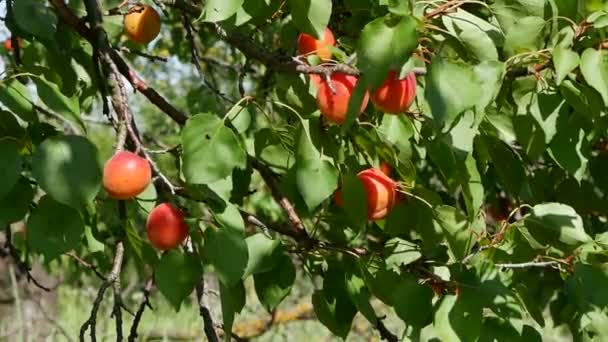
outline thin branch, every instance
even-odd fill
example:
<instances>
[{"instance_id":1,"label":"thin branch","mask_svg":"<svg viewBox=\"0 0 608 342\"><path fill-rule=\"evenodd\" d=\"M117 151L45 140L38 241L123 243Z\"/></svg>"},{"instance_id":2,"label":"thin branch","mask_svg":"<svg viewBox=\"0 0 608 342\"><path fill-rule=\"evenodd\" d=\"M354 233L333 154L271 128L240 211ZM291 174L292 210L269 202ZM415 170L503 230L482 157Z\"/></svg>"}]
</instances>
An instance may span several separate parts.
<instances>
[{"instance_id":1,"label":"thin branch","mask_svg":"<svg viewBox=\"0 0 608 342\"><path fill-rule=\"evenodd\" d=\"M376 323L376 328L380 334L381 338L387 341L392 342L398 342L399 338L388 329L384 324L382 319L380 318L379 317Z\"/></svg>"},{"instance_id":2,"label":"thin branch","mask_svg":"<svg viewBox=\"0 0 608 342\"><path fill-rule=\"evenodd\" d=\"M210 312L206 304L205 295L205 281L202 275L200 280L196 287L196 291L199 308L199 313L203 320L204 324L204 331L208 341L211 342L218 342L219 339L215 330L215 326Z\"/></svg>"},{"instance_id":3,"label":"thin branch","mask_svg":"<svg viewBox=\"0 0 608 342\"><path fill-rule=\"evenodd\" d=\"M559 267L562 263L558 261L542 261L540 262L534 261L530 262L516 263L510 263L496 264L496 267L501 268L513 269L526 268L543 268L547 267L559 269Z\"/></svg>"},{"instance_id":4,"label":"thin branch","mask_svg":"<svg viewBox=\"0 0 608 342\"><path fill-rule=\"evenodd\" d=\"M82 266L86 268L87 269L91 270L95 273L98 278L105 281L106 277L98 271L97 266L93 265L94 264L89 263L75 254L74 252L67 252L69 253L65 253L65 254L73 259Z\"/></svg>"},{"instance_id":5,"label":"thin branch","mask_svg":"<svg viewBox=\"0 0 608 342\"><path fill-rule=\"evenodd\" d=\"M85 333L90 327L90 336L92 342L96 342L96 320L98 312L106 290L110 287L114 285L118 278L121 270L124 254L124 245L122 241L116 243L116 249L113 261L112 269L106 280L101 285L93 304L89 318L84 322L80 329L80 341L85 341ZM117 304L115 296L114 308L113 312L116 313L120 308L116 309L116 305L120 306L120 301Z\"/></svg>"},{"instance_id":6,"label":"thin branch","mask_svg":"<svg viewBox=\"0 0 608 342\"><path fill-rule=\"evenodd\" d=\"M5 247L8 251L8 253L11 257L16 265L19 271L25 274L28 282L32 282L35 286L49 293L50 288L46 287L42 285L33 277L31 273L31 269L27 263L27 262L21 260L20 255L20 251L13 245L12 240L12 234L10 226L6 226L5 231L6 236Z\"/></svg>"},{"instance_id":7,"label":"thin branch","mask_svg":"<svg viewBox=\"0 0 608 342\"><path fill-rule=\"evenodd\" d=\"M152 55L139 51L132 50L124 46L113 46L113 49L130 54L142 57L152 61L167 62L169 58L160 56L154 55Z\"/></svg>"},{"instance_id":8,"label":"thin branch","mask_svg":"<svg viewBox=\"0 0 608 342\"><path fill-rule=\"evenodd\" d=\"M146 307L150 307L150 303L149 298L151 292L154 284L154 279L152 276L146 283L143 290L144 299L142 301L135 315L135 317L131 326L130 332L128 337L128 341L131 342L135 341L138 336L137 332L138 326L142 317Z\"/></svg>"}]
</instances>

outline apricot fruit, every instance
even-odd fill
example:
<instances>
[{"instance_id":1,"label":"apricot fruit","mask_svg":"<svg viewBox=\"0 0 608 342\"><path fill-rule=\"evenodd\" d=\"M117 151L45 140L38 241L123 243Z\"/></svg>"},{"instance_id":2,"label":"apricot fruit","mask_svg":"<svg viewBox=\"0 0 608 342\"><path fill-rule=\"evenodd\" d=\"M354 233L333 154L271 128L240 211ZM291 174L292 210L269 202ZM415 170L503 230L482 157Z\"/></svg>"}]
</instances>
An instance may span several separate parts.
<instances>
[{"instance_id":1,"label":"apricot fruit","mask_svg":"<svg viewBox=\"0 0 608 342\"><path fill-rule=\"evenodd\" d=\"M12 51L14 50L11 38L7 38L4 42L4 46L7 51ZM22 43L21 38L17 38L19 48L23 47L22 46Z\"/></svg>"},{"instance_id":2,"label":"apricot fruit","mask_svg":"<svg viewBox=\"0 0 608 342\"><path fill-rule=\"evenodd\" d=\"M391 165L384 161L383 160L380 164L380 170L386 175L390 177L392 173L392 169Z\"/></svg>"},{"instance_id":3,"label":"apricot fruit","mask_svg":"<svg viewBox=\"0 0 608 342\"><path fill-rule=\"evenodd\" d=\"M120 151L107 161L104 166L103 179L103 187L111 198L122 200L129 199L135 197L144 191L151 181L151 170L150 165L147 160L129 151Z\"/></svg>"},{"instance_id":4,"label":"apricot fruit","mask_svg":"<svg viewBox=\"0 0 608 342\"><path fill-rule=\"evenodd\" d=\"M416 76L413 72L402 79L398 79L398 72L393 70L389 72L387 77L379 88L374 91L371 96L371 101L375 104L377 108L386 113L393 114L403 113L410 107L414 100L416 95Z\"/></svg>"},{"instance_id":5,"label":"apricot fruit","mask_svg":"<svg viewBox=\"0 0 608 342\"><path fill-rule=\"evenodd\" d=\"M159 250L168 250L178 247L185 240L188 235L188 227L186 223L182 212L170 203L162 203L155 207L149 214L146 225L147 233L148 238L153 247Z\"/></svg>"},{"instance_id":6,"label":"apricot fruit","mask_svg":"<svg viewBox=\"0 0 608 342\"><path fill-rule=\"evenodd\" d=\"M316 100L320 111L323 116L334 123L341 124L345 121L348 109L348 104L354 88L358 80L357 77L340 73L333 73L330 77L335 93L332 90L327 80L323 78L319 81ZM362 113L368 104L369 98L367 90L366 92L358 114Z\"/></svg>"},{"instance_id":7,"label":"apricot fruit","mask_svg":"<svg viewBox=\"0 0 608 342\"><path fill-rule=\"evenodd\" d=\"M369 168L358 173L357 176L361 181L366 192L367 200L367 215L369 220L379 220L385 217L395 205L397 200L397 183L394 181L379 169L373 168ZM335 192L334 203L339 206L342 206L341 190Z\"/></svg>"},{"instance_id":8,"label":"apricot fruit","mask_svg":"<svg viewBox=\"0 0 608 342\"><path fill-rule=\"evenodd\" d=\"M298 36L297 44L298 48L298 54L303 55L315 54L323 60L328 60L332 58L332 53L330 47L335 45L335 40L334 36L332 32L329 28L325 28L323 38L320 40L318 40L310 34L302 33Z\"/></svg>"},{"instance_id":9,"label":"apricot fruit","mask_svg":"<svg viewBox=\"0 0 608 342\"><path fill-rule=\"evenodd\" d=\"M124 17L124 25L125 31L128 37L135 42L142 44L147 44L157 37L160 31L161 23L161 19L158 13L151 6L139 4L132 7Z\"/></svg>"}]
</instances>

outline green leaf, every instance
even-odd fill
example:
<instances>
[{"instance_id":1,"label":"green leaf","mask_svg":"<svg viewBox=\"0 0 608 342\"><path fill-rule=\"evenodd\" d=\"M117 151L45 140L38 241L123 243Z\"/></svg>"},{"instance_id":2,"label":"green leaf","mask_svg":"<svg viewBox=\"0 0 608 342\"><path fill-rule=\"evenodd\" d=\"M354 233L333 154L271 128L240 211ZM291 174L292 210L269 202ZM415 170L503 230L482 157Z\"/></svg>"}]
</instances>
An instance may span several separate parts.
<instances>
[{"instance_id":1,"label":"green leaf","mask_svg":"<svg viewBox=\"0 0 608 342\"><path fill-rule=\"evenodd\" d=\"M153 248L148 242L143 240L139 235L133 224L132 225L130 220L125 228L126 232L126 243L127 251L130 255L134 255L136 260L143 264L149 266L154 267L158 264L159 259L156 252Z\"/></svg>"},{"instance_id":2,"label":"green leaf","mask_svg":"<svg viewBox=\"0 0 608 342\"><path fill-rule=\"evenodd\" d=\"M21 220L25 216L28 211L28 207L34 196L34 191L27 178L21 176L9 192L2 197L0 197L0 227L4 227L9 224Z\"/></svg>"},{"instance_id":3,"label":"green leaf","mask_svg":"<svg viewBox=\"0 0 608 342\"><path fill-rule=\"evenodd\" d=\"M404 115L385 115L384 114L381 125L377 128L383 140L395 146L402 152L406 152L412 149L409 139L415 136L415 131L414 126L408 117Z\"/></svg>"},{"instance_id":4,"label":"green leaf","mask_svg":"<svg viewBox=\"0 0 608 342\"><path fill-rule=\"evenodd\" d=\"M425 97L430 106L433 118L439 126L443 125L450 126L460 113L472 108L477 104L480 99L482 93L482 89L472 67L468 65L454 62L438 57L432 60L434 61L428 67L426 78ZM455 83L453 80L459 80Z\"/></svg>"},{"instance_id":5,"label":"green leaf","mask_svg":"<svg viewBox=\"0 0 608 342\"><path fill-rule=\"evenodd\" d=\"M371 88L374 89L380 85L386 77L390 69L398 70L408 59L417 46L416 20L410 16L396 16L388 15L376 19L366 24L361 33L357 47L357 55L359 59L357 64L363 73Z\"/></svg>"},{"instance_id":6,"label":"green leaf","mask_svg":"<svg viewBox=\"0 0 608 342\"><path fill-rule=\"evenodd\" d=\"M508 145L498 139L485 136L485 140L488 144L488 150L500 182L503 187L513 196L518 196L521 192L527 176L521 160L512 150Z\"/></svg>"},{"instance_id":7,"label":"green leaf","mask_svg":"<svg viewBox=\"0 0 608 342\"><path fill-rule=\"evenodd\" d=\"M102 176L98 158L97 148L86 138L79 136L68 135L48 138L38 147L32 158L32 173L42 189L58 201L78 209L93 200L99 191Z\"/></svg>"},{"instance_id":8,"label":"green leaf","mask_svg":"<svg viewBox=\"0 0 608 342\"><path fill-rule=\"evenodd\" d=\"M232 231L243 233L245 228L245 224L238 208L234 205L228 202L226 206L222 212L216 211L213 212L217 221L221 224L224 228L234 230Z\"/></svg>"},{"instance_id":9,"label":"green leaf","mask_svg":"<svg viewBox=\"0 0 608 342\"><path fill-rule=\"evenodd\" d=\"M246 154L236 135L232 130L225 126L223 121L213 114L205 113L196 115L190 118L183 129L181 139L183 147L183 173L188 183L199 184L204 184L213 182L229 176L234 168L238 167L242 169L246 167Z\"/></svg>"},{"instance_id":10,"label":"green leaf","mask_svg":"<svg viewBox=\"0 0 608 342\"><path fill-rule=\"evenodd\" d=\"M558 203L545 203L534 206L530 215L525 218L525 225L529 232L536 240L542 244L554 246L558 241L570 247L576 247L588 242L592 241L591 237L585 232L582 219L571 206Z\"/></svg>"},{"instance_id":11,"label":"green leaf","mask_svg":"<svg viewBox=\"0 0 608 342\"><path fill-rule=\"evenodd\" d=\"M37 0L21 0L15 2L13 5L13 14L20 29L33 35L48 41L53 40L57 29L57 18L54 13L45 3L45 1Z\"/></svg>"},{"instance_id":12,"label":"green leaf","mask_svg":"<svg viewBox=\"0 0 608 342\"><path fill-rule=\"evenodd\" d=\"M312 298L313 307L319 321L329 329L334 334L344 339L346 339L351 327L353 319L357 311L350 298L347 292L345 280L346 275L342 264L338 261L330 261L327 270L324 274L323 285L323 289L315 291Z\"/></svg>"},{"instance_id":13,"label":"green leaf","mask_svg":"<svg viewBox=\"0 0 608 342\"><path fill-rule=\"evenodd\" d=\"M543 36L542 34L545 26L545 21L542 17L532 16L527 16L529 17L518 18L512 28L507 33L505 37L504 49L510 57L511 56L526 52L535 51L539 49L541 45Z\"/></svg>"},{"instance_id":14,"label":"green leaf","mask_svg":"<svg viewBox=\"0 0 608 342\"><path fill-rule=\"evenodd\" d=\"M246 303L246 294L243 282L240 281L233 286L229 287L221 283L220 284L220 297L223 319L223 327L225 334L224 341L231 341L232 327L234 320L236 314L241 312Z\"/></svg>"},{"instance_id":15,"label":"green leaf","mask_svg":"<svg viewBox=\"0 0 608 342\"><path fill-rule=\"evenodd\" d=\"M527 311L534 320L542 327L544 327L545 321L541 309L541 307L536 298L534 298L533 294L523 283L515 284L515 289L520 299Z\"/></svg>"},{"instance_id":16,"label":"green leaf","mask_svg":"<svg viewBox=\"0 0 608 342\"><path fill-rule=\"evenodd\" d=\"M559 130L551 142L550 147L550 155L558 164L562 168L571 174L576 179L581 182L586 172L588 163L588 159L583 153L583 143L585 143L585 131L569 119L569 126Z\"/></svg>"},{"instance_id":17,"label":"green leaf","mask_svg":"<svg viewBox=\"0 0 608 342\"><path fill-rule=\"evenodd\" d=\"M468 255L474 243L476 235L472 225L467 220L466 216L457 209L453 207L445 205L442 205L435 208L436 218L444 232L448 247L454 259L460 261Z\"/></svg>"},{"instance_id":18,"label":"green leaf","mask_svg":"<svg viewBox=\"0 0 608 342\"><path fill-rule=\"evenodd\" d=\"M434 294L430 287L419 283L415 276L409 273L405 273L399 278L391 295L391 299L397 316L407 324L422 328L430 323L432 318L433 308L432 302Z\"/></svg>"},{"instance_id":19,"label":"green leaf","mask_svg":"<svg viewBox=\"0 0 608 342\"><path fill-rule=\"evenodd\" d=\"M350 299L357 309L371 324L375 326L378 320L377 316L370 302L370 294L362 278L351 272L347 272L345 275L346 290Z\"/></svg>"},{"instance_id":20,"label":"green leaf","mask_svg":"<svg viewBox=\"0 0 608 342\"><path fill-rule=\"evenodd\" d=\"M52 83L41 77L31 77L36 86L38 95L42 101L44 103L53 111L71 121L77 124L82 131L87 131L84 123L80 117L80 108L78 99L76 96L72 97L68 97L61 93L60 88L54 83Z\"/></svg>"},{"instance_id":21,"label":"green leaf","mask_svg":"<svg viewBox=\"0 0 608 342\"><path fill-rule=\"evenodd\" d=\"M366 224L368 220L367 205L367 192L363 184L359 178L353 175L347 175L342 178L342 186L340 192L340 196L342 200L343 208L349 218L356 227L361 227Z\"/></svg>"},{"instance_id":22,"label":"green leaf","mask_svg":"<svg viewBox=\"0 0 608 342\"><path fill-rule=\"evenodd\" d=\"M303 165L299 164L296 171L296 180L299 191L310 210L314 209L334 192L337 187L338 173L335 167L328 161L320 161L317 163Z\"/></svg>"},{"instance_id":23,"label":"green leaf","mask_svg":"<svg viewBox=\"0 0 608 342\"><path fill-rule=\"evenodd\" d=\"M581 71L587 83L597 91L601 96L605 105L608 105L608 63L605 51L599 51L592 48L588 48L581 54L580 67Z\"/></svg>"},{"instance_id":24,"label":"green leaf","mask_svg":"<svg viewBox=\"0 0 608 342\"><path fill-rule=\"evenodd\" d=\"M437 333L442 341L476 341L479 337L481 333L482 323L482 305L479 301L479 295L473 289L461 288L459 295L444 295L436 310L433 325Z\"/></svg>"},{"instance_id":25,"label":"green leaf","mask_svg":"<svg viewBox=\"0 0 608 342\"><path fill-rule=\"evenodd\" d=\"M289 0L290 10L294 24L300 31L311 34L319 40L323 37L325 28L328 25L332 10L332 0Z\"/></svg>"},{"instance_id":26,"label":"green leaf","mask_svg":"<svg viewBox=\"0 0 608 342\"><path fill-rule=\"evenodd\" d=\"M326 295L324 290L316 290L312 296L312 303L314 308L315 314L321 323L329 329L334 334L344 339L348 336L352 322L352 318L355 316L356 310L351 303L345 303L330 294Z\"/></svg>"},{"instance_id":27,"label":"green leaf","mask_svg":"<svg viewBox=\"0 0 608 342\"><path fill-rule=\"evenodd\" d=\"M567 75L575 69L579 64L579 56L576 52L571 50L564 47L557 47L553 49L552 58L556 73L556 84L560 85Z\"/></svg>"},{"instance_id":28,"label":"green leaf","mask_svg":"<svg viewBox=\"0 0 608 342\"><path fill-rule=\"evenodd\" d=\"M190 295L198 282L200 281L203 271L200 260L192 254L182 252L178 250L171 250L163 255L154 270L154 275L155 283L159 290L168 301L172 304L176 311L179 311L182 301Z\"/></svg>"},{"instance_id":29,"label":"green leaf","mask_svg":"<svg viewBox=\"0 0 608 342\"><path fill-rule=\"evenodd\" d=\"M84 224L79 212L72 208L55 201L49 196L45 196L40 199L37 207L31 214L27 223L28 230L27 235L28 242L32 249L44 255L46 260L49 261L63 254L79 247L81 237L84 231Z\"/></svg>"},{"instance_id":30,"label":"green leaf","mask_svg":"<svg viewBox=\"0 0 608 342\"><path fill-rule=\"evenodd\" d=\"M0 198L1 198L11 191L19 179L22 169L22 159L19 153L19 147L14 141L8 140L0 140L0 160L2 161L0 164Z\"/></svg>"},{"instance_id":31,"label":"green leaf","mask_svg":"<svg viewBox=\"0 0 608 342\"><path fill-rule=\"evenodd\" d=\"M236 13L239 8L243 5L244 0L210 0L205 2L205 7L204 20L210 22L217 22L222 21L229 18Z\"/></svg>"},{"instance_id":32,"label":"green leaf","mask_svg":"<svg viewBox=\"0 0 608 342\"><path fill-rule=\"evenodd\" d=\"M334 166L327 160L322 160L322 156L317 150L310 139L307 128L308 122L303 122L297 133L296 152L297 161L295 167L296 184L301 195L309 209L314 209L334 192L338 185L338 172Z\"/></svg>"},{"instance_id":33,"label":"green leaf","mask_svg":"<svg viewBox=\"0 0 608 342\"><path fill-rule=\"evenodd\" d=\"M606 265L591 265L578 263L574 265L574 272L566 281L564 291L570 302L574 304L581 310L587 310L594 306L604 308L608 303L608 292L604 291L597 291L608 286L608 270Z\"/></svg>"},{"instance_id":34,"label":"green leaf","mask_svg":"<svg viewBox=\"0 0 608 342\"><path fill-rule=\"evenodd\" d=\"M205 232L205 240L204 255L211 265L212 264L221 282L228 287L234 286L244 276L248 263L248 249L243 234L227 229L222 229L208 228Z\"/></svg>"},{"instance_id":35,"label":"green leaf","mask_svg":"<svg viewBox=\"0 0 608 342\"><path fill-rule=\"evenodd\" d=\"M282 254L282 247L279 240L273 240L261 233L257 233L257 234L247 237L245 241L246 241L248 249L248 263L243 278L254 274L267 272L274 268L274 267L279 260Z\"/></svg>"},{"instance_id":36,"label":"green leaf","mask_svg":"<svg viewBox=\"0 0 608 342\"><path fill-rule=\"evenodd\" d=\"M494 41L491 37L499 37L503 34L489 23L474 15L466 11L459 8L456 12L446 16L441 16L444 25L467 49L476 59L481 61L488 60L498 60L498 52Z\"/></svg>"},{"instance_id":37,"label":"green leaf","mask_svg":"<svg viewBox=\"0 0 608 342\"><path fill-rule=\"evenodd\" d=\"M4 80L0 83L0 102L12 112L18 116L23 120L29 122L37 121L36 113L27 88L16 79Z\"/></svg>"},{"instance_id":38,"label":"green leaf","mask_svg":"<svg viewBox=\"0 0 608 342\"><path fill-rule=\"evenodd\" d=\"M280 258L269 272L259 273L253 275L255 289L258 298L267 311L272 312L285 298L290 293L296 277L295 267L292 261L288 255L281 254Z\"/></svg>"},{"instance_id":39,"label":"green leaf","mask_svg":"<svg viewBox=\"0 0 608 342\"><path fill-rule=\"evenodd\" d=\"M512 117L514 130L518 141L521 146L530 160L537 160L544 152L546 148L545 141L545 135L543 130L539 123L530 115L517 115Z\"/></svg>"},{"instance_id":40,"label":"green leaf","mask_svg":"<svg viewBox=\"0 0 608 342\"><path fill-rule=\"evenodd\" d=\"M401 274L401 266L405 266L417 260L422 257L422 254L419 247L415 243L399 238L394 238L387 241L384 248L385 261L387 269L392 270L397 273Z\"/></svg>"}]
</instances>

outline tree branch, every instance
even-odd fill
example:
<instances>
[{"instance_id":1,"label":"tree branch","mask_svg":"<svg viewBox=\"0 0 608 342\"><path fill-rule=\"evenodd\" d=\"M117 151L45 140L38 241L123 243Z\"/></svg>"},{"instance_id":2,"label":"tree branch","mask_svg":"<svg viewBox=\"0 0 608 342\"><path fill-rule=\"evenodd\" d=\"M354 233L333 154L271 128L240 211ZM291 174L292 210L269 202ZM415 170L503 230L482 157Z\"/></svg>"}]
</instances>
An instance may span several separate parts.
<instances>
[{"instance_id":1,"label":"tree branch","mask_svg":"<svg viewBox=\"0 0 608 342\"><path fill-rule=\"evenodd\" d=\"M547 267L555 268L559 268L561 262L557 261L541 261L543 262L531 261L533 262L514 263L510 263L496 264L495 266L499 268L515 269L522 268L534 268L538 267L542 268Z\"/></svg>"},{"instance_id":2,"label":"tree branch","mask_svg":"<svg viewBox=\"0 0 608 342\"><path fill-rule=\"evenodd\" d=\"M133 322L131 326L130 331L128 338L128 342L134 342L138 336L137 332L138 326L140 322L146 307L150 307L149 297L154 284L154 279L152 276L146 283L143 290L144 299L142 301L135 315Z\"/></svg>"},{"instance_id":3,"label":"tree branch","mask_svg":"<svg viewBox=\"0 0 608 342\"><path fill-rule=\"evenodd\" d=\"M5 231L6 236L5 247L8 253L13 260L16 265L18 270L26 275L27 281L30 282L30 281L37 287L49 293L50 289L42 285L32 276L30 267L26 262L21 260L20 255L20 251L13 245L12 240L12 234L10 226L6 226Z\"/></svg>"},{"instance_id":4,"label":"tree branch","mask_svg":"<svg viewBox=\"0 0 608 342\"><path fill-rule=\"evenodd\" d=\"M122 240L116 243L116 249L113 261L112 269L106 280L102 284L93 303L93 306L89 318L82 324L80 331L80 341L84 342L85 338L84 337L86 332L90 327L90 336L92 342L96 342L96 319L99 308L106 290L115 283L119 276L122 266L124 254L124 246ZM117 303L115 298L114 307L113 311L115 314L117 310L120 310L120 302ZM118 304L119 308L115 308Z\"/></svg>"},{"instance_id":5,"label":"tree branch","mask_svg":"<svg viewBox=\"0 0 608 342\"><path fill-rule=\"evenodd\" d=\"M206 304L204 289L205 287L205 281L202 275L200 280L196 287L196 292L199 308L199 313L203 320L204 326L204 331L208 341L211 342L218 342L219 340L215 328L211 314Z\"/></svg>"}]
</instances>

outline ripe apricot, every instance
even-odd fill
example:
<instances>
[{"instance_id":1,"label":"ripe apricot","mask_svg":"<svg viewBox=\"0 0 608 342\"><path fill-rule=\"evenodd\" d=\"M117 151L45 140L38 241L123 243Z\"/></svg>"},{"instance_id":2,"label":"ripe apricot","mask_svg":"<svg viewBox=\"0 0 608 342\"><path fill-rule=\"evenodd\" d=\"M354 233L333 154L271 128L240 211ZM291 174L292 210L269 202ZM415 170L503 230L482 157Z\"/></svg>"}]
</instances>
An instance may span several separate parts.
<instances>
[{"instance_id":1,"label":"ripe apricot","mask_svg":"<svg viewBox=\"0 0 608 342\"><path fill-rule=\"evenodd\" d=\"M117 153L104 164L103 185L109 196L115 199L124 200L132 198L144 191L149 184L151 179L151 169L147 160L129 151L122 151Z\"/></svg>"},{"instance_id":2,"label":"ripe apricot","mask_svg":"<svg viewBox=\"0 0 608 342\"><path fill-rule=\"evenodd\" d=\"M397 198L397 187L396 183L379 169L373 168L369 168L358 173L357 176L361 181L366 192L367 198L367 215L369 220L379 220L385 217L395 205ZM342 206L342 202L341 191L339 190L335 193L334 202L337 206Z\"/></svg>"},{"instance_id":3,"label":"ripe apricot","mask_svg":"<svg viewBox=\"0 0 608 342\"><path fill-rule=\"evenodd\" d=\"M318 88L316 100L321 114L334 123L341 124L345 121L348 109L348 104L354 88L358 79L357 77L339 73L333 73L330 77L335 93L332 90L328 82L325 78L321 78L317 88ZM359 114L364 111L368 103L369 95L366 91L359 113Z\"/></svg>"},{"instance_id":4,"label":"ripe apricot","mask_svg":"<svg viewBox=\"0 0 608 342\"><path fill-rule=\"evenodd\" d=\"M319 41L310 34L302 33L298 36L297 47L298 45L298 53L301 55L315 54L323 60L328 60L332 58L332 53L330 47L335 45L335 39L332 32L329 28L325 28L323 38Z\"/></svg>"},{"instance_id":5,"label":"ripe apricot","mask_svg":"<svg viewBox=\"0 0 608 342\"><path fill-rule=\"evenodd\" d=\"M159 15L151 6L145 5L134 5L124 17L124 25L125 31L130 39L141 44L147 44L155 38L156 38L160 31L161 23L161 19Z\"/></svg>"},{"instance_id":6,"label":"ripe apricot","mask_svg":"<svg viewBox=\"0 0 608 342\"><path fill-rule=\"evenodd\" d=\"M371 96L372 102L382 111L386 113L393 114L403 113L410 107L414 100L416 95L416 77L415 73L411 73L403 79L398 79L398 75L395 70L389 72L387 77L379 88L374 91Z\"/></svg>"},{"instance_id":7,"label":"ripe apricot","mask_svg":"<svg viewBox=\"0 0 608 342\"><path fill-rule=\"evenodd\" d=\"M4 46L7 51L13 51L14 49L11 38L7 38L4 42ZM19 48L23 47L22 46L22 42L21 38L17 38L17 40Z\"/></svg>"},{"instance_id":8,"label":"ripe apricot","mask_svg":"<svg viewBox=\"0 0 608 342\"><path fill-rule=\"evenodd\" d=\"M146 225L148 238L150 242L156 249L163 250L167 250L175 248L181 244L185 240L188 235L188 227L184 219L183 213L180 210L169 203L162 203L155 207L149 214Z\"/></svg>"}]
</instances>

